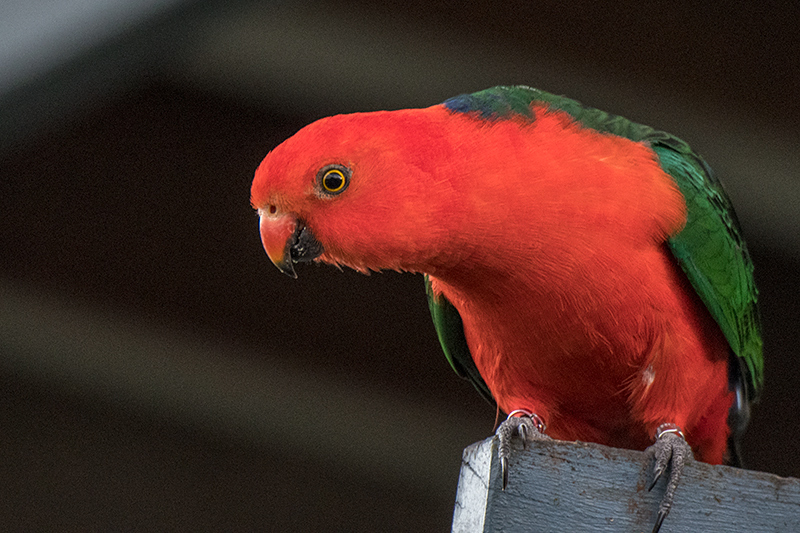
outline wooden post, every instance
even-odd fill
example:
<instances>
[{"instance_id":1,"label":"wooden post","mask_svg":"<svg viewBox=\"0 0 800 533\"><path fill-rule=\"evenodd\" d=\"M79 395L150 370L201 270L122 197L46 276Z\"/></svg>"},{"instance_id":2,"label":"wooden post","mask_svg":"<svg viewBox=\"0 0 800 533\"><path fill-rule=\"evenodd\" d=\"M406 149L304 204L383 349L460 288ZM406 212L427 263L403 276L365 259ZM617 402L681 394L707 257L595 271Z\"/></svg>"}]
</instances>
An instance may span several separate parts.
<instances>
[{"instance_id":1,"label":"wooden post","mask_svg":"<svg viewBox=\"0 0 800 533\"><path fill-rule=\"evenodd\" d=\"M509 461L509 477L507 491L502 491L496 439L491 438L464 449L453 520L452 533L512 532L651 532L666 481L662 478L650 493L646 489L652 479L650 464L643 452L619 449L589 443L554 441L531 443L525 449L519 444ZM661 533L680 532L800 532L800 480L770 474L690 461L686 466L671 512L661 529Z\"/></svg>"}]
</instances>

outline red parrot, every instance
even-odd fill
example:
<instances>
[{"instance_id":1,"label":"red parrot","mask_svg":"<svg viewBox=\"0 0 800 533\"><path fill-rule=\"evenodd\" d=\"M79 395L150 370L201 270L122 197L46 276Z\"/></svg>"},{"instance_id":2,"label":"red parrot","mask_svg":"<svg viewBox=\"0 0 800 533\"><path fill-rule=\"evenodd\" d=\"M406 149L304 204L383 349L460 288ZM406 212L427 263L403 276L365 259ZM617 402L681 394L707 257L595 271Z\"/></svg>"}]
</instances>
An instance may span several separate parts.
<instances>
[{"instance_id":1,"label":"red parrot","mask_svg":"<svg viewBox=\"0 0 800 533\"><path fill-rule=\"evenodd\" d=\"M295 277L294 263L314 260L367 272L388 269L425 274L430 306L441 344L451 365L510 416L497 430L505 485L511 437L580 440L639 450L648 448L654 460L654 483L668 468L671 473L654 530L659 528L670 508L684 461L692 456L708 463L738 462L736 447L762 383L762 346L752 267L731 203L704 161L676 137L543 91L521 87L496 87L426 108L332 116L308 125L269 153L256 171L250 198L259 215L261 239L269 257L283 272Z\"/></svg>"}]
</instances>

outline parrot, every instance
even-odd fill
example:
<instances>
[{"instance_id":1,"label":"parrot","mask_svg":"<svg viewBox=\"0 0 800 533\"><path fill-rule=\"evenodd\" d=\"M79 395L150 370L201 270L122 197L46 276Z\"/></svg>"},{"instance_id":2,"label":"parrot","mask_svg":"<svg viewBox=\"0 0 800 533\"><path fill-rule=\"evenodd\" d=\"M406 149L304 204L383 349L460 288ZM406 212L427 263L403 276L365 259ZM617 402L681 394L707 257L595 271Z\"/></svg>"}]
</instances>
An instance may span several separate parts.
<instances>
[{"instance_id":1,"label":"parrot","mask_svg":"<svg viewBox=\"0 0 800 533\"><path fill-rule=\"evenodd\" d=\"M261 241L272 264L296 279L296 264L313 261L363 272L390 270L421 274L438 340L451 367L508 417L496 429L504 490L507 485L511 441L520 437L524 443L545 439L578 440L647 452L653 486L668 471L653 530L657 532L670 510L687 460L742 466L739 444L763 385L763 341L752 262L729 197L707 163L678 137L549 92L521 86L501 86L453 97L431 107L334 115L312 122L270 151L258 166L251 187L251 203L258 215Z\"/></svg>"}]
</instances>

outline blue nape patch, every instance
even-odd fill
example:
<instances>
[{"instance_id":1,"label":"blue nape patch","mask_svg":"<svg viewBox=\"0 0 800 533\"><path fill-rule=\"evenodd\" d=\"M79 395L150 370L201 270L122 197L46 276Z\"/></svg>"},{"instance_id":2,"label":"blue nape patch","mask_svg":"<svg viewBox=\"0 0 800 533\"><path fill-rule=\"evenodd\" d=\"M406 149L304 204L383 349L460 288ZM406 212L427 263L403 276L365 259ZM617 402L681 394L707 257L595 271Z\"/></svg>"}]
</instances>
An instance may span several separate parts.
<instances>
[{"instance_id":1,"label":"blue nape patch","mask_svg":"<svg viewBox=\"0 0 800 533\"><path fill-rule=\"evenodd\" d=\"M530 94L519 88L503 87L496 87L471 94L462 94L446 100L443 105L452 112L465 113L477 113L481 119L487 120L508 119L519 116L533 120L534 116L530 106L531 101Z\"/></svg>"},{"instance_id":2,"label":"blue nape patch","mask_svg":"<svg viewBox=\"0 0 800 533\"><path fill-rule=\"evenodd\" d=\"M442 104L452 112L467 113L476 110L474 106L474 98L468 94L462 94L447 100Z\"/></svg>"}]
</instances>

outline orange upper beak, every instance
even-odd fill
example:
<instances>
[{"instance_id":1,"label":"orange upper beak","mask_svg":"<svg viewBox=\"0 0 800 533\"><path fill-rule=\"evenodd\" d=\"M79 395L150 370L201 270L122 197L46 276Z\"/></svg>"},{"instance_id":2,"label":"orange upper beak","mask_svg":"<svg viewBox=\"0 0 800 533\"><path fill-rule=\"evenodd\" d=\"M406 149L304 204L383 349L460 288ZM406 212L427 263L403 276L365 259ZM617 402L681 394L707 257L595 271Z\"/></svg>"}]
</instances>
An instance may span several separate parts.
<instances>
[{"instance_id":1,"label":"orange upper beak","mask_svg":"<svg viewBox=\"0 0 800 533\"><path fill-rule=\"evenodd\" d=\"M294 278L298 278L293 265L297 262L310 261L319 256L323 251L323 247L316 239L308 228L293 214L270 213L266 210L259 209L259 227L262 244L269 258L282 273Z\"/></svg>"}]
</instances>

